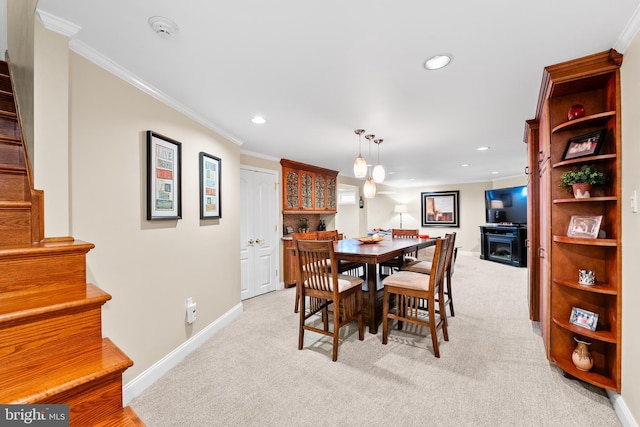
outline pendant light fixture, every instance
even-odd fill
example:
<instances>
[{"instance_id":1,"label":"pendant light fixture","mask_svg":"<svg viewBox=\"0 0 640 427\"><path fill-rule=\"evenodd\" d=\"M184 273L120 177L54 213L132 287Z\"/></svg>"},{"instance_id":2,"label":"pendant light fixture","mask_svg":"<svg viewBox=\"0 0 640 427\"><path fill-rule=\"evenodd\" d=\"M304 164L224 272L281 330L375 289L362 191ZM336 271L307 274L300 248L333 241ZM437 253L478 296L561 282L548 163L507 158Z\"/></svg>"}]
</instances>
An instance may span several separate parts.
<instances>
[{"instance_id":1,"label":"pendant light fixture","mask_svg":"<svg viewBox=\"0 0 640 427\"><path fill-rule=\"evenodd\" d=\"M372 176L375 183L382 183L385 178L385 169L380 163L379 149L380 145L383 141L383 139L376 139L373 141L377 146L378 153L377 158L377 164L373 169Z\"/></svg>"},{"instance_id":2,"label":"pendant light fixture","mask_svg":"<svg viewBox=\"0 0 640 427\"><path fill-rule=\"evenodd\" d=\"M374 198L376 194L376 185L373 179L371 172L371 166L369 166L369 176L364 185L363 191L365 198ZM365 137L369 142L369 158L371 158L371 140L375 138L375 135L369 134L371 135L365 135Z\"/></svg>"},{"instance_id":3,"label":"pendant light fixture","mask_svg":"<svg viewBox=\"0 0 640 427\"><path fill-rule=\"evenodd\" d=\"M354 174L356 178L364 178L367 174L367 169L368 169L366 160L362 157L361 150L361 135L366 131L363 129L357 129L353 132L358 135L359 145L359 154L355 161L353 166Z\"/></svg>"}]
</instances>

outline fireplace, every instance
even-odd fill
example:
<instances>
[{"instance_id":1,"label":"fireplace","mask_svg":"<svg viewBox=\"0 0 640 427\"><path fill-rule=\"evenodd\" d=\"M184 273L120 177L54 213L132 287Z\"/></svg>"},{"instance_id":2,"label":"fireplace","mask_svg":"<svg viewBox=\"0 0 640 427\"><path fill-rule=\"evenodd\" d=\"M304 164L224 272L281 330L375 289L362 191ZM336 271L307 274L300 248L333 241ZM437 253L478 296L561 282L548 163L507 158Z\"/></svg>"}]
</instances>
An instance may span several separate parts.
<instances>
[{"instance_id":1,"label":"fireplace","mask_svg":"<svg viewBox=\"0 0 640 427\"><path fill-rule=\"evenodd\" d=\"M525 246L526 234L526 228L519 226L481 226L481 259L522 267L526 266L526 250Z\"/></svg>"}]
</instances>

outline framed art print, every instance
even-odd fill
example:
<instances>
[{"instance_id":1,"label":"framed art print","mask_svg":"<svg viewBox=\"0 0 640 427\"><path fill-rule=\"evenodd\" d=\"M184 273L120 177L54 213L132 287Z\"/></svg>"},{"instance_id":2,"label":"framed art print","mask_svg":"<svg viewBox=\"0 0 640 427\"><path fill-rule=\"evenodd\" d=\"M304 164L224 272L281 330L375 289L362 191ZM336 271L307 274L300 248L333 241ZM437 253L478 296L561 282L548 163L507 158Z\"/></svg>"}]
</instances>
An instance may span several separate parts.
<instances>
[{"instance_id":1,"label":"framed art print","mask_svg":"<svg viewBox=\"0 0 640 427\"><path fill-rule=\"evenodd\" d=\"M569 139L565 148L562 160L566 160L598 154L606 133L607 129L603 129L587 134L574 137Z\"/></svg>"},{"instance_id":2,"label":"framed art print","mask_svg":"<svg viewBox=\"0 0 640 427\"><path fill-rule=\"evenodd\" d=\"M572 215L567 231L567 237L573 237L590 238L594 239L598 237L599 232L602 219L602 215L595 216L581 215Z\"/></svg>"},{"instance_id":3,"label":"framed art print","mask_svg":"<svg viewBox=\"0 0 640 427\"><path fill-rule=\"evenodd\" d=\"M152 131L147 131L147 220L166 219L181 219L181 143Z\"/></svg>"},{"instance_id":4,"label":"framed art print","mask_svg":"<svg viewBox=\"0 0 640 427\"><path fill-rule=\"evenodd\" d=\"M206 153L200 151L199 160L200 182L200 219L214 219L221 218L221 159Z\"/></svg>"},{"instance_id":5,"label":"framed art print","mask_svg":"<svg viewBox=\"0 0 640 427\"><path fill-rule=\"evenodd\" d=\"M421 192L421 209L422 219L421 223L422 227L459 227L459 191Z\"/></svg>"},{"instance_id":6,"label":"framed art print","mask_svg":"<svg viewBox=\"0 0 640 427\"><path fill-rule=\"evenodd\" d=\"M596 330L599 315L596 313L576 307L572 307L572 309L569 321L571 324L594 331Z\"/></svg>"}]
</instances>

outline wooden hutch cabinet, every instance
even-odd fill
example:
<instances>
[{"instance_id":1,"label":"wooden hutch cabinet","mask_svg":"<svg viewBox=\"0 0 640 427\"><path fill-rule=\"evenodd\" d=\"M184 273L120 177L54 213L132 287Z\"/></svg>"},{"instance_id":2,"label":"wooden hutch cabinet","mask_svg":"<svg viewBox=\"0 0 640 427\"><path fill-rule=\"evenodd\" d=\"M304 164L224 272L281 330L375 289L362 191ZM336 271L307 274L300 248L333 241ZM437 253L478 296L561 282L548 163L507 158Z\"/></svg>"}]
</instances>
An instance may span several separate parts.
<instances>
[{"instance_id":1,"label":"wooden hutch cabinet","mask_svg":"<svg viewBox=\"0 0 640 427\"><path fill-rule=\"evenodd\" d=\"M538 315L547 357L569 375L600 387L621 392L621 273L622 269L621 248L622 229L621 220L621 129L620 68L622 55L612 50L547 67L544 71L535 120L527 121L525 135L528 146L530 218L529 225L530 276L532 292L531 308L532 320ZM610 177L606 185L595 187L590 198L576 199L560 183L560 177L565 171L591 163ZM569 139L605 129L604 141L599 150L585 156L573 157L565 154ZM572 216L602 217L600 229L607 235L600 234L598 238L572 237L567 236ZM575 368L571 355L576 346L575 338L590 341L589 350L593 359L593 366L588 372ZM579 326L570 321L573 307L598 314L596 330ZM583 285L578 282L578 269L594 270L596 285ZM584 106L585 116L568 120L569 109L576 104Z\"/></svg>"},{"instance_id":2,"label":"wooden hutch cabinet","mask_svg":"<svg viewBox=\"0 0 640 427\"><path fill-rule=\"evenodd\" d=\"M339 172L289 160L283 159L280 161L282 168L282 180L283 184L282 209L284 214L297 213L315 213L328 214L337 212L337 176Z\"/></svg>"}]
</instances>

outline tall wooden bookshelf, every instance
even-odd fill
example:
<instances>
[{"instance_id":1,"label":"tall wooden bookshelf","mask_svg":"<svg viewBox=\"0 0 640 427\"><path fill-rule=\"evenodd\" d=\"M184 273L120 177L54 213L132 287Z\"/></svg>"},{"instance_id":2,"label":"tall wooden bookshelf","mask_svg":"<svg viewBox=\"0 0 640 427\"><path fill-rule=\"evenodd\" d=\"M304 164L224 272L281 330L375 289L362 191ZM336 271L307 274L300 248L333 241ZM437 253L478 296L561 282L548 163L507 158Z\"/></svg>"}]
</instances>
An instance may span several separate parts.
<instances>
[{"instance_id":1,"label":"tall wooden bookshelf","mask_svg":"<svg viewBox=\"0 0 640 427\"><path fill-rule=\"evenodd\" d=\"M537 290L531 301L532 319L538 314L547 356L569 375L600 387L621 392L621 235L621 130L620 67L623 56L614 49L544 68L536 118L527 122L525 136L529 152L529 185L531 205L529 228L531 261L529 278L536 281L531 288ZM603 186L595 187L591 198L577 200L559 183L562 172L590 163L608 174L608 183ZM590 155L566 159L565 150L569 139L605 129L604 141L599 150ZM573 215L602 216L601 229L604 233L595 238L569 237L567 233ZM576 338L587 340L595 365L588 372L577 369L571 360ZM599 314L597 326L594 331L569 322L573 307ZM595 271L596 285L588 286L578 283L578 269L588 269ZM585 117L569 120L567 112L575 103L585 106Z\"/></svg>"}]
</instances>

